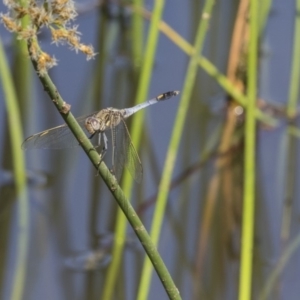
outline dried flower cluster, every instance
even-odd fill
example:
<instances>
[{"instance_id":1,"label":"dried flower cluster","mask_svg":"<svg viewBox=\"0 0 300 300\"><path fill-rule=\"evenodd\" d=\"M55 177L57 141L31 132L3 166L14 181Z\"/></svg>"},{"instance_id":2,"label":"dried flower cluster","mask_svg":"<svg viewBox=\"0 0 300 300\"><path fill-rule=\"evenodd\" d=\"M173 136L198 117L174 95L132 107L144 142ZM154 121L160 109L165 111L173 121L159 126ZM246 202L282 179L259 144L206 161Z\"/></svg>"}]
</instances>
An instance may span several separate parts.
<instances>
[{"instance_id":1,"label":"dried flower cluster","mask_svg":"<svg viewBox=\"0 0 300 300\"><path fill-rule=\"evenodd\" d=\"M75 19L77 15L73 0L29 0L27 6L22 6L21 1L15 0L4 0L4 4L8 7L9 11L7 14L0 13L0 20L9 31L16 33L19 39L28 41L30 46L29 50L31 58L36 62L39 73L42 75L50 68L56 65L56 59L41 50L37 43L33 42L37 37L39 30L44 27L49 28L52 36L52 41L56 44L68 44L71 48L77 52L79 51L85 54L88 60L94 58L95 54L92 46L80 43L80 34L77 30L77 26L69 24ZM21 19L28 16L30 21L27 27L22 26Z\"/></svg>"}]
</instances>

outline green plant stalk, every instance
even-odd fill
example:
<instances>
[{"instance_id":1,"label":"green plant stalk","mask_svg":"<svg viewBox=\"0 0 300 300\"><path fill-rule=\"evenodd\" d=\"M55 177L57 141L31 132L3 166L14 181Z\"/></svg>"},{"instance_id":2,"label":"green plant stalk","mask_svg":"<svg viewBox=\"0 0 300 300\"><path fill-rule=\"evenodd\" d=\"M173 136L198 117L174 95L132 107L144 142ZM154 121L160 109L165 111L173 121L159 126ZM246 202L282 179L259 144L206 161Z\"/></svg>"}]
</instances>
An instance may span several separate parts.
<instances>
[{"instance_id":1,"label":"green plant stalk","mask_svg":"<svg viewBox=\"0 0 300 300\"><path fill-rule=\"evenodd\" d=\"M300 138L300 129L295 126L289 126L288 129L288 131L287 131L289 135L292 135L298 138Z\"/></svg>"},{"instance_id":2,"label":"green plant stalk","mask_svg":"<svg viewBox=\"0 0 300 300\"><path fill-rule=\"evenodd\" d=\"M15 39L15 51L13 67L14 80L17 96L19 100L20 109L22 112L22 116L27 120L31 120L30 115L33 112L30 109L30 103L32 102L31 91L32 81L31 66L27 56L28 55L27 50L27 46L25 41Z\"/></svg>"},{"instance_id":3,"label":"green plant stalk","mask_svg":"<svg viewBox=\"0 0 300 300\"><path fill-rule=\"evenodd\" d=\"M162 14L165 1L163 0L156 0L153 12L153 17L151 21L148 38L147 37L146 48L141 71L135 103L139 103L143 101L147 98L155 55L157 43L159 35L159 24ZM123 252L124 244L126 233L126 220L120 209L117 214L115 233L115 241L113 252L114 258L108 269L106 280L104 287L103 299L113 299L112 295L114 291L116 281L119 274L120 264L122 259L121 256ZM139 149L142 126L144 118L144 112L142 111L134 116L133 118L131 134L132 140L136 148ZM129 176L128 172L125 172L122 183L124 194L129 198L131 198L131 193L133 181L131 176Z\"/></svg>"},{"instance_id":4,"label":"green plant stalk","mask_svg":"<svg viewBox=\"0 0 300 300\"><path fill-rule=\"evenodd\" d=\"M299 14L295 14L294 40L293 55L291 66L290 86L289 91L289 99L288 103L287 110L288 117L292 118L296 116L297 110L297 106L299 91L300 66L300 59L299 55L300 45L300 18ZM296 2L296 12L300 12L300 1L298 0Z\"/></svg>"},{"instance_id":5,"label":"green plant stalk","mask_svg":"<svg viewBox=\"0 0 300 300\"><path fill-rule=\"evenodd\" d=\"M214 4L214 0L207 0L204 5L202 16L198 26L194 48L194 50L189 63L186 77L183 88L181 101L179 107L169 147L161 181L159 187L158 195L151 230L151 236L154 244L157 246L159 239L168 194L172 175L181 137L188 108L197 73L198 65L198 57L203 47L204 41L208 26L208 22L211 15L212 8ZM152 267L148 259L145 258L137 300L142 300L147 298L148 293L151 283Z\"/></svg>"},{"instance_id":6,"label":"green plant stalk","mask_svg":"<svg viewBox=\"0 0 300 300\"><path fill-rule=\"evenodd\" d=\"M17 233L18 237L17 248L17 255L13 281L12 286L12 294L11 299L16 300L22 299L25 284L28 254L29 230L29 219L28 196L26 182L26 174L24 154L23 153L20 146L22 142L23 138L20 113L16 93L5 55L1 39L0 40L0 74L5 96L5 101L7 112L9 130L11 142L14 175L16 191L18 203L18 229Z\"/></svg>"},{"instance_id":7,"label":"green plant stalk","mask_svg":"<svg viewBox=\"0 0 300 300\"><path fill-rule=\"evenodd\" d=\"M56 87L47 73L39 78L45 90L65 121L92 163L97 170L124 213L145 250L153 264L162 283L170 299L181 299L178 291L165 265L158 252L154 246L148 233L119 185L117 181L103 162L99 166L100 159L99 155L91 143L90 139L86 135L70 111L68 111L69 106L61 97ZM31 48L30 43L36 43L38 48L38 44L36 40L29 40L29 50ZM35 70L37 71L37 66L35 61L32 61Z\"/></svg>"},{"instance_id":8,"label":"green plant stalk","mask_svg":"<svg viewBox=\"0 0 300 300\"><path fill-rule=\"evenodd\" d=\"M255 154L256 126L255 114L257 91L257 72L258 34L258 0L250 0L250 32L248 58L248 82L247 89L248 99L245 126L245 153L244 176L244 191L243 214L242 228L241 247L241 260L240 271L239 294L239 300L251 300L252 270L253 245L254 229L255 187L255 172L256 152Z\"/></svg>"},{"instance_id":9,"label":"green plant stalk","mask_svg":"<svg viewBox=\"0 0 300 300\"><path fill-rule=\"evenodd\" d=\"M107 19L105 15L104 15L100 18L97 30L98 35L97 38L97 48L99 51L99 56L97 57L96 64L93 71L93 76L94 78L91 86L92 92L92 97L94 104L98 104L99 100L99 96L102 101L101 93L103 89L103 84L104 80L101 79L104 78L105 68L105 62L107 58L107 48L106 46L108 42L107 41L106 35L105 33L110 29L108 23ZM107 36L110 36L109 32Z\"/></svg>"},{"instance_id":10,"label":"green plant stalk","mask_svg":"<svg viewBox=\"0 0 300 300\"><path fill-rule=\"evenodd\" d=\"M31 98L31 80L29 62L27 58L26 42L17 40L15 36L14 67L14 85L12 82L12 77L9 71L5 71L7 74L6 83L3 82L6 97L5 97L10 130L13 164L15 183L18 198L18 224L19 230L17 234L17 248L16 267L12 284L12 294L11 299L22 299L26 280L29 238L29 203L26 182L26 167L23 153L20 146L23 138L21 123L21 116L27 115L28 111L24 107L23 103L27 103ZM29 20L27 16L21 18L21 26L24 28L28 26ZM23 7L28 4L24 1L19 1ZM3 69L8 68L8 66L1 63ZM4 50L1 50L5 59Z\"/></svg>"},{"instance_id":11,"label":"green plant stalk","mask_svg":"<svg viewBox=\"0 0 300 300\"><path fill-rule=\"evenodd\" d=\"M298 250L300 245L300 234L298 234L298 235L286 248L284 252L281 256L276 266L272 272L265 285L258 298L260 300L265 300L270 299L269 297L272 291L276 284L276 282L282 272L296 250Z\"/></svg>"},{"instance_id":12,"label":"green plant stalk","mask_svg":"<svg viewBox=\"0 0 300 300\"><path fill-rule=\"evenodd\" d=\"M138 70L142 62L143 50L143 44L144 28L143 19L141 15L137 13L133 13L132 24L132 47L133 61L134 67L137 71ZM134 0L132 5L135 7L143 7L144 1L142 0Z\"/></svg>"},{"instance_id":13,"label":"green plant stalk","mask_svg":"<svg viewBox=\"0 0 300 300\"><path fill-rule=\"evenodd\" d=\"M121 210L118 210L117 217L117 221L115 230L114 247L113 245L112 255L113 259L106 274L105 279L104 289L100 299L113 299L114 297L115 288L117 280L120 274L120 268L122 260L122 256L126 239L126 219L124 215ZM125 224L125 232L122 234L122 228L120 228L120 224Z\"/></svg>"},{"instance_id":14,"label":"green plant stalk","mask_svg":"<svg viewBox=\"0 0 300 300\"><path fill-rule=\"evenodd\" d=\"M266 1L261 1L259 4L259 12L260 10L259 18L260 16L259 23L260 21L259 27L259 31L258 35L260 36L262 32L265 27L266 22L268 18L269 13L271 8L272 2L272 0L264 0Z\"/></svg>"}]
</instances>

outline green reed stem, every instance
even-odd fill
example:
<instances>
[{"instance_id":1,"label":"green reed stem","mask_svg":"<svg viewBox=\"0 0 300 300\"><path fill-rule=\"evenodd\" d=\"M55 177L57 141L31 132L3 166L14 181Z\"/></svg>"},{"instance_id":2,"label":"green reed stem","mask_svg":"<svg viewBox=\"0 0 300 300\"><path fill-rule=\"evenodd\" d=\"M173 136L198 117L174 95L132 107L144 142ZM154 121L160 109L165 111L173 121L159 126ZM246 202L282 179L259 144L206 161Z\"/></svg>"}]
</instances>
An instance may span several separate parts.
<instances>
[{"instance_id":1,"label":"green reed stem","mask_svg":"<svg viewBox=\"0 0 300 300\"><path fill-rule=\"evenodd\" d=\"M24 290L27 270L28 250L29 240L29 219L28 196L26 182L26 168L23 153L20 146L23 139L23 134L21 124L22 116L29 114L28 106L21 104L26 103L31 99L31 77L27 52L26 42L15 39L14 56L14 83L7 63L2 44L1 47L1 59L0 66L2 75L3 89L5 93L5 99L7 111L11 141L13 165L16 191L18 196L18 221L17 244L17 251L16 264L12 286L12 294L11 299L22 299ZM29 20L26 16L21 19L21 24L23 28L27 27ZM27 6L26 1L20 1L22 6Z\"/></svg>"},{"instance_id":2,"label":"green reed stem","mask_svg":"<svg viewBox=\"0 0 300 300\"><path fill-rule=\"evenodd\" d=\"M138 70L142 63L143 53L143 49L144 25L144 21L141 15L137 13L134 13L132 19L132 51L133 63L136 70ZM143 7L145 1L141 0L134 0L132 5L135 7Z\"/></svg>"},{"instance_id":3,"label":"green reed stem","mask_svg":"<svg viewBox=\"0 0 300 300\"><path fill-rule=\"evenodd\" d=\"M260 1L259 6L259 31L258 35L261 36L262 32L265 27L272 4L272 0L263 0L265 1Z\"/></svg>"},{"instance_id":4,"label":"green reed stem","mask_svg":"<svg viewBox=\"0 0 300 300\"><path fill-rule=\"evenodd\" d=\"M291 65L290 87L289 90L289 98L288 102L287 111L288 117L292 118L296 115L297 111L298 98L299 94L299 90L300 68L300 58L299 54L300 48L300 18L299 14L296 13L300 11L300 1L298 0L296 2L295 20L294 33L294 40L293 55Z\"/></svg>"},{"instance_id":5,"label":"green reed stem","mask_svg":"<svg viewBox=\"0 0 300 300\"><path fill-rule=\"evenodd\" d=\"M15 187L17 196L18 206L17 249L17 254L14 275L12 285L12 294L11 299L16 300L22 299L24 291L26 275L28 255L29 229L29 219L28 196L26 182L26 172L24 155L21 149L21 145L23 137L20 111L12 78L4 51L1 39L0 40L0 75L3 88L8 121L8 126L11 142Z\"/></svg>"},{"instance_id":6,"label":"green reed stem","mask_svg":"<svg viewBox=\"0 0 300 300\"><path fill-rule=\"evenodd\" d=\"M213 0L206 0L201 18L198 26L194 48L194 52L191 56L183 88L181 101L179 107L169 147L161 181L159 187L158 195L151 230L151 237L156 247L158 244L164 214L171 180L175 162L183 129L189 103L196 78L198 67L198 57L203 47L204 40L207 30L212 9L214 2ZM152 267L148 259L145 259L137 300L142 300L147 298L148 293L150 286L152 274Z\"/></svg>"},{"instance_id":7,"label":"green reed stem","mask_svg":"<svg viewBox=\"0 0 300 300\"><path fill-rule=\"evenodd\" d=\"M239 300L251 300L252 271L253 243L254 235L254 229L255 187L255 169L256 155L255 151L256 143L256 120L255 115L257 91L257 63L258 41L258 0L250 0L250 33L248 57L248 82L247 89L248 99L245 126L245 153L244 176L244 196L243 213L241 245L241 260L240 271L239 294Z\"/></svg>"}]
</instances>

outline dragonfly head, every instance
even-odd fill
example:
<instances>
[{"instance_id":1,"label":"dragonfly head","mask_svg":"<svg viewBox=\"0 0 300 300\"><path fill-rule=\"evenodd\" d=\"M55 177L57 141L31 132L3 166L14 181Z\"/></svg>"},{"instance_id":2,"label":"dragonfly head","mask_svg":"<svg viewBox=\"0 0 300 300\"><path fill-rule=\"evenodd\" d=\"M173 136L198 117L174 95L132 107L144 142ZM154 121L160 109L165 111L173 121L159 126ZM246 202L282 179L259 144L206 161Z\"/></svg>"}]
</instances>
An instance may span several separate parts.
<instances>
[{"instance_id":1,"label":"dragonfly head","mask_svg":"<svg viewBox=\"0 0 300 300\"><path fill-rule=\"evenodd\" d=\"M93 116L92 117L88 117L85 121L85 126L87 130L90 134L93 134L98 131L102 131L103 130L101 124L99 123L101 123L99 119Z\"/></svg>"}]
</instances>

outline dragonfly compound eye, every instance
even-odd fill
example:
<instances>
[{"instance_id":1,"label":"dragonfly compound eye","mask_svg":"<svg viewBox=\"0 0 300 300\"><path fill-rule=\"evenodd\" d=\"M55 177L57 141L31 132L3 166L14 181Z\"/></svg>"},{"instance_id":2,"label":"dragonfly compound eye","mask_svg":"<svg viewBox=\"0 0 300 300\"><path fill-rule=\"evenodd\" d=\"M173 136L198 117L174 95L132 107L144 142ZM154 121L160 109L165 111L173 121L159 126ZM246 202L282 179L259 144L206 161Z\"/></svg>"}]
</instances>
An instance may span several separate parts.
<instances>
[{"instance_id":1,"label":"dragonfly compound eye","mask_svg":"<svg viewBox=\"0 0 300 300\"><path fill-rule=\"evenodd\" d=\"M96 132L100 130L100 124L98 119L94 117L91 117L87 118L85 122L85 126L87 130L90 134L94 134Z\"/></svg>"}]
</instances>

